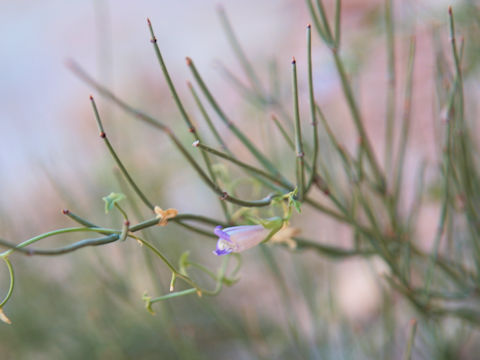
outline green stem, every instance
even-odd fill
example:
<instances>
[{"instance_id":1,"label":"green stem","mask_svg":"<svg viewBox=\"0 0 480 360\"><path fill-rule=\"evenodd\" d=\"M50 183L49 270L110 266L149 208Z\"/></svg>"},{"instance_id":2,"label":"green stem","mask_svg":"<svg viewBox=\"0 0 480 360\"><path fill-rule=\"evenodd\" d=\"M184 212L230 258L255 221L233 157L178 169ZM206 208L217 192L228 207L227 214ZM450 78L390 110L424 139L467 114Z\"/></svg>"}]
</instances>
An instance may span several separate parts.
<instances>
[{"instance_id":1,"label":"green stem","mask_svg":"<svg viewBox=\"0 0 480 360\"><path fill-rule=\"evenodd\" d=\"M168 87L174 99L176 105L180 112L182 117L186 123L195 140L200 142L200 137L196 129L186 111L183 105L172 81L162 55L155 36L151 22L148 18L147 20L149 29L151 36L151 43L152 43L159 63L164 76L167 82ZM202 154L202 156L207 168L207 170L214 183L218 185L217 179L215 174L212 168L211 162L207 154ZM226 218L227 220L231 219L225 202L220 200L220 204Z\"/></svg>"},{"instance_id":2,"label":"green stem","mask_svg":"<svg viewBox=\"0 0 480 360\"><path fill-rule=\"evenodd\" d=\"M362 119L349 82L342 62L337 51L332 51L336 67L340 78L343 91L352 115L353 119L361 140L361 144L364 148L365 152L378 183L377 185L380 192L384 193L386 188L385 180L372 148L371 144L364 127Z\"/></svg>"},{"instance_id":3,"label":"green stem","mask_svg":"<svg viewBox=\"0 0 480 360\"><path fill-rule=\"evenodd\" d=\"M212 182L202 169L188 152L171 130L169 128L152 117L135 109L117 97L107 89L96 82L75 63L70 63L69 66L73 72L83 80L96 88L101 94L115 103L126 112L131 114L152 126L167 134L176 147L184 156L208 186L221 197L221 199L241 206L250 207L258 207L267 206L271 203L272 195L267 196L263 199L254 201L246 201L232 196L222 190L219 186Z\"/></svg>"},{"instance_id":4,"label":"green stem","mask_svg":"<svg viewBox=\"0 0 480 360\"><path fill-rule=\"evenodd\" d=\"M335 48L339 48L340 47L341 35L341 0L336 0L335 13L335 31L334 35L335 39Z\"/></svg>"},{"instance_id":5,"label":"green stem","mask_svg":"<svg viewBox=\"0 0 480 360\"><path fill-rule=\"evenodd\" d=\"M331 39L328 38L324 29L321 24L316 12L313 6L312 0L305 0L311 16L313 20L315 26L317 30L317 32L326 44L330 44Z\"/></svg>"},{"instance_id":6,"label":"green stem","mask_svg":"<svg viewBox=\"0 0 480 360\"><path fill-rule=\"evenodd\" d=\"M257 94L262 95L264 92L258 77L255 73L251 64L247 58L241 46L234 33L228 18L223 8L219 7L218 13L223 27L226 34L229 42L246 75L249 80L252 87Z\"/></svg>"},{"instance_id":7,"label":"green stem","mask_svg":"<svg viewBox=\"0 0 480 360\"><path fill-rule=\"evenodd\" d=\"M5 258L9 256L12 252L20 249L37 242L37 241L53 236L67 233L80 232L97 232L101 231L102 233L109 234L116 234L121 233L117 230L101 228L77 227L69 228L60 229L52 231L36 236L21 243L17 245L9 246L10 247L14 247L2 253L0 253L0 257ZM1 241L5 244L7 242ZM26 251L29 253L31 251Z\"/></svg>"},{"instance_id":8,"label":"green stem","mask_svg":"<svg viewBox=\"0 0 480 360\"><path fill-rule=\"evenodd\" d=\"M72 252L84 247L105 245L106 244L117 241L120 237L120 231L115 231L118 232L101 238L85 239L64 247L52 249L36 249L19 247L21 244L17 246L14 244L7 242L3 240L0 240L0 245L12 248L8 251L17 251L26 255L33 256L33 255L50 256L61 255ZM90 230L95 231L95 229L93 228Z\"/></svg>"},{"instance_id":9,"label":"green stem","mask_svg":"<svg viewBox=\"0 0 480 360\"><path fill-rule=\"evenodd\" d=\"M63 214L67 215L69 217L76 222L86 227L97 227L96 225L85 219L84 219L77 215L73 213L69 210L63 210Z\"/></svg>"},{"instance_id":10,"label":"green stem","mask_svg":"<svg viewBox=\"0 0 480 360\"><path fill-rule=\"evenodd\" d=\"M286 189L292 191L294 186L289 182L285 182L270 174L264 171L253 166L247 164L225 153L223 153L206 145L196 142L193 145L193 146L201 149L202 151L207 152L227 160L249 171L261 176L273 182L274 184L283 186Z\"/></svg>"},{"instance_id":11,"label":"green stem","mask_svg":"<svg viewBox=\"0 0 480 360\"><path fill-rule=\"evenodd\" d=\"M393 134L395 118L396 98L396 87L395 64L395 49L394 26L392 11L393 13L393 0L385 0L385 20L386 34L387 56L387 75L388 81L387 96L385 136L385 169L387 176L390 174L392 168L393 156Z\"/></svg>"},{"instance_id":12,"label":"green stem","mask_svg":"<svg viewBox=\"0 0 480 360\"><path fill-rule=\"evenodd\" d=\"M201 101L196 91L193 87L193 85L189 82L187 82L187 85L191 92L198 107L210 130L224 151L230 152L227 146L218 132L211 119Z\"/></svg>"},{"instance_id":13,"label":"green stem","mask_svg":"<svg viewBox=\"0 0 480 360\"><path fill-rule=\"evenodd\" d=\"M362 257L368 257L378 255L376 251L372 250L353 250L345 249L329 245L321 244L311 240L296 237L292 239L297 243L297 250L313 250L317 252L330 258L337 259L346 259L357 256Z\"/></svg>"},{"instance_id":14,"label":"green stem","mask_svg":"<svg viewBox=\"0 0 480 360\"><path fill-rule=\"evenodd\" d=\"M109 151L115 162L126 179L135 192L149 209L153 211L154 206L148 199L140 189L135 182L125 167L116 153L107 137L102 124L101 119L98 112L96 104L92 96L90 96L91 103L95 114L96 119L100 132L100 136L104 141Z\"/></svg>"},{"instance_id":15,"label":"green stem","mask_svg":"<svg viewBox=\"0 0 480 360\"><path fill-rule=\"evenodd\" d=\"M405 95L403 113L401 136L399 145L398 156L395 168L396 175L394 181L394 203L397 204L400 196L401 184L403 175L404 161L406 151L410 132L409 133L411 118L411 109L413 89L413 74L415 54L415 38L412 36L410 44L409 59L407 67L407 80L405 90Z\"/></svg>"},{"instance_id":16,"label":"green stem","mask_svg":"<svg viewBox=\"0 0 480 360\"><path fill-rule=\"evenodd\" d=\"M314 87L313 82L312 52L311 35L311 26L310 23L307 27L307 51L308 73L309 98L310 108L311 123L313 128L313 138L314 146L312 163L312 167L310 177L305 190L306 195L314 182L317 175L316 172L319 147L318 131L316 114L315 107Z\"/></svg>"},{"instance_id":17,"label":"green stem","mask_svg":"<svg viewBox=\"0 0 480 360\"><path fill-rule=\"evenodd\" d=\"M205 236L213 238L217 238L217 237L212 231L208 231L189 224L187 224L175 218L173 219L171 219L171 221L176 223L181 226L191 231L199 234Z\"/></svg>"},{"instance_id":18,"label":"green stem","mask_svg":"<svg viewBox=\"0 0 480 360\"><path fill-rule=\"evenodd\" d=\"M152 304L161 301L177 297L192 294L196 293L199 291L195 288L189 288L191 289L181 290L183 291L174 292L158 297L154 298L149 300L149 303Z\"/></svg>"},{"instance_id":19,"label":"green stem","mask_svg":"<svg viewBox=\"0 0 480 360\"><path fill-rule=\"evenodd\" d=\"M299 108L298 93L297 78L296 61L293 57L292 64L292 75L293 91L294 107L295 129L295 139L296 161L296 185L298 189L298 195L299 201L303 201L305 193L305 183L304 162L304 158L305 154L303 148L302 134L301 129Z\"/></svg>"},{"instance_id":20,"label":"green stem","mask_svg":"<svg viewBox=\"0 0 480 360\"><path fill-rule=\"evenodd\" d=\"M411 360L413 347L417 328L417 321L413 318L410 322L410 326L408 340L406 346L405 354L404 355L403 360Z\"/></svg>"},{"instance_id":21,"label":"green stem","mask_svg":"<svg viewBox=\"0 0 480 360\"><path fill-rule=\"evenodd\" d=\"M334 41L328 20L325 9L324 8L322 0L316 0L317 6L323 26L325 34L325 37L329 40L328 42L332 44L333 44Z\"/></svg>"},{"instance_id":22,"label":"green stem","mask_svg":"<svg viewBox=\"0 0 480 360\"><path fill-rule=\"evenodd\" d=\"M7 256L2 258L5 262L8 269L10 282L9 284L9 288L4 298L0 304L0 311L3 307L8 301L13 293L15 281L13 268L10 261Z\"/></svg>"},{"instance_id":23,"label":"green stem","mask_svg":"<svg viewBox=\"0 0 480 360\"><path fill-rule=\"evenodd\" d=\"M284 138L287 143L292 150L295 148L294 142L292 140L284 128L280 123L278 119L273 113L271 117L274 122Z\"/></svg>"},{"instance_id":24,"label":"green stem","mask_svg":"<svg viewBox=\"0 0 480 360\"><path fill-rule=\"evenodd\" d=\"M271 172L280 178L283 178L282 174L280 174L273 164L263 155L251 141L247 138L243 132L239 130L236 126L226 115L220 107L206 85L195 66L192 60L187 57L186 61L195 79L208 101L215 111L220 118L236 136L247 148L262 165Z\"/></svg>"}]
</instances>

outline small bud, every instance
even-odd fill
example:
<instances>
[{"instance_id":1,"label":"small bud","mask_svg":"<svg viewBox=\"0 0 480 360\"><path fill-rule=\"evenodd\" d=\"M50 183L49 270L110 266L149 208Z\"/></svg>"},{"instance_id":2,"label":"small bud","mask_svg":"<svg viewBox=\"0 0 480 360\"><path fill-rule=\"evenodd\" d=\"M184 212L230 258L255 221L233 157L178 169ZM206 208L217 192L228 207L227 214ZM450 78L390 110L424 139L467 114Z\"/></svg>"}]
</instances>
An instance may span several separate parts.
<instances>
[{"instance_id":1,"label":"small bud","mask_svg":"<svg viewBox=\"0 0 480 360\"><path fill-rule=\"evenodd\" d=\"M197 140L193 142L192 145L194 147L198 147L200 143L200 142L201 141Z\"/></svg>"},{"instance_id":2,"label":"small bud","mask_svg":"<svg viewBox=\"0 0 480 360\"><path fill-rule=\"evenodd\" d=\"M62 212L64 215L67 215L71 212L67 209L63 209Z\"/></svg>"}]
</instances>

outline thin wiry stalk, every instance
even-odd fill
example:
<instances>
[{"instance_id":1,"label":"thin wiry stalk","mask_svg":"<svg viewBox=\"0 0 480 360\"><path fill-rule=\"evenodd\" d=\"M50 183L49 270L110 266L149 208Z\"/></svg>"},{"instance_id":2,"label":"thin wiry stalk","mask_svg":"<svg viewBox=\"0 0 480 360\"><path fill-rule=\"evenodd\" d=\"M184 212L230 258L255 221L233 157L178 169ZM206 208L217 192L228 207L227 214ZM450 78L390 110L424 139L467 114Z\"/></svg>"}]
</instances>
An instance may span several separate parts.
<instances>
[{"instance_id":1,"label":"thin wiry stalk","mask_svg":"<svg viewBox=\"0 0 480 360\"><path fill-rule=\"evenodd\" d=\"M203 80L191 59L187 58L187 63L197 83L206 97L208 101L217 114L220 118L237 137L247 148L263 166L274 174L283 179L283 175L279 173L275 167L257 148L247 137L243 132L239 130L233 122L228 118L224 112L220 107Z\"/></svg>"},{"instance_id":2,"label":"thin wiry stalk","mask_svg":"<svg viewBox=\"0 0 480 360\"><path fill-rule=\"evenodd\" d=\"M335 30L334 34L335 40L335 48L339 48L340 47L341 37L341 0L336 0L335 13Z\"/></svg>"},{"instance_id":3,"label":"thin wiry stalk","mask_svg":"<svg viewBox=\"0 0 480 360\"><path fill-rule=\"evenodd\" d=\"M264 93L263 89L260 81L254 70L252 65L246 56L242 48L233 31L232 27L226 14L223 7L219 7L218 12L221 22L222 26L235 53L236 57L239 61L246 75L249 80L250 84L256 93L260 95Z\"/></svg>"},{"instance_id":4,"label":"thin wiry stalk","mask_svg":"<svg viewBox=\"0 0 480 360\"><path fill-rule=\"evenodd\" d=\"M302 133L301 128L299 108L298 92L297 79L296 62L295 57L292 61L292 71L293 93L294 107L295 129L295 139L296 161L296 183L298 190L298 197L301 202L304 198L305 192L305 184L304 161L304 155Z\"/></svg>"},{"instance_id":5,"label":"thin wiry stalk","mask_svg":"<svg viewBox=\"0 0 480 360\"><path fill-rule=\"evenodd\" d=\"M323 24L323 28L325 33L325 38L329 39L329 43L333 44L334 41L326 13L322 0L316 0L318 11L320 15L321 20Z\"/></svg>"},{"instance_id":6,"label":"thin wiry stalk","mask_svg":"<svg viewBox=\"0 0 480 360\"><path fill-rule=\"evenodd\" d=\"M307 27L307 51L308 73L309 99L310 107L310 111L311 121L313 129L313 140L314 144L311 174L304 193L308 193L315 179L317 170L317 163L319 148L318 130L316 114L315 103L314 89L313 80L312 57L311 30L311 26L310 23Z\"/></svg>"},{"instance_id":7,"label":"thin wiry stalk","mask_svg":"<svg viewBox=\"0 0 480 360\"><path fill-rule=\"evenodd\" d=\"M187 82L187 85L190 90L199 109L209 128L213 135L220 145L224 151L230 152L226 144L223 140L213 123L198 95L192 84L189 82Z\"/></svg>"},{"instance_id":8,"label":"thin wiry stalk","mask_svg":"<svg viewBox=\"0 0 480 360\"><path fill-rule=\"evenodd\" d=\"M100 133L100 136L104 141L112 157L122 173L134 191L148 208L153 211L154 207L153 203L148 199L135 182L125 167L113 148L104 130L98 111L96 104L92 96L90 96L91 103L93 108Z\"/></svg>"},{"instance_id":9,"label":"thin wiry stalk","mask_svg":"<svg viewBox=\"0 0 480 360\"><path fill-rule=\"evenodd\" d=\"M270 195L260 200L247 201L234 197L222 190L219 186L212 182L208 176L196 162L181 143L172 131L167 126L150 116L132 107L117 97L110 91L96 82L75 63L70 63L69 66L72 71L83 80L94 87L104 96L118 105L121 109L165 133L166 133L177 148L192 166L208 186L224 200L241 206L250 207L257 207L268 206L274 196Z\"/></svg>"},{"instance_id":10,"label":"thin wiry stalk","mask_svg":"<svg viewBox=\"0 0 480 360\"><path fill-rule=\"evenodd\" d=\"M162 55L156 39L150 19L147 19L149 29L151 37L151 42L153 45L155 53L162 70L164 76L167 82L168 87L174 99L175 103L188 127L193 136L195 141L201 141L200 137L196 129L186 111L183 105L172 81ZM208 173L214 183L218 185L218 180L217 182L216 176L212 168L211 162L208 156L208 154L202 153L202 156L207 168ZM220 204L226 218L228 220L230 219L230 215L228 211L226 203L220 200Z\"/></svg>"},{"instance_id":11,"label":"thin wiry stalk","mask_svg":"<svg viewBox=\"0 0 480 360\"><path fill-rule=\"evenodd\" d=\"M388 82L385 127L385 171L388 177L391 174L393 162L393 134L395 121L396 101L396 85L395 62L395 30L393 18L393 0L385 0L385 22L386 34L387 56L387 76Z\"/></svg>"},{"instance_id":12,"label":"thin wiry stalk","mask_svg":"<svg viewBox=\"0 0 480 360\"><path fill-rule=\"evenodd\" d=\"M338 74L340 78L342 89L353 119L354 124L360 137L361 143L365 150L365 152L377 182L377 188L380 193L385 193L386 189L386 180L375 155L369 138L364 127L364 123L362 118L356 101L346 72L342 61L339 54L339 49L333 46L332 39L328 35L330 32L328 23L321 1L318 2L319 9L323 24L321 24L310 0L307 0L307 4L309 9L310 14L313 19L319 34L325 42L330 48Z\"/></svg>"},{"instance_id":13,"label":"thin wiry stalk","mask_svg":"<svg viewBox=\"0 0 480 360\"><path fill-rule=\"evenodd\" d=\"M437 260L439 247L441 239L443 236L448 213L450 196L450 181L452 164L451 163L452 139L453 118L450 117L452 109L450 106L447 110L447 128L445 132L445 138L444 142L445 146L443 158L443 196L440 217L438 221L437 230L435 235L433 247L425 278L425 285L426 301L428 301L428 295L432 280L434 267ZM452 99L455 95L458 82L458 78L457 78L451 95ZM453 107L453 100L451 103Z\"/></svg>"},{"instance_id":14,"label":"thin wiry stalk","mask_svg":"<svg viewBox=\"0 0 480 360\"><path fill-rule=\"evenodd\" d=\"M339 55L335 50L333 53L334 60L341 82L342 88L350 110L361 141L361 146L363 146L368 159L377 182L379 192L384 193L386 188L385 178L381 170L373 150L369 137L368 137L355 99L353 93L351 86L346 74L343 63Z\"/></svg>"},{"instance_id":15,"label":"thin wiry stalk","mask_svg":"<svg viewBox=\"0 0 480 360\"><path fill-rule=\"evenodd\" d=\"M277 127L285 140L291 149L293 150L295 146L293 140L292 140L287 132L278 120L278 119L273 113L271 117Z\"/></svg>"},{"instance_id":16,"label":"thin wiry stalk","mask_svg":"<svg viewBox=\"0 0 480 360\"><path fill-rule=\"evenodd\" d=\"M317 32L326 44L329 44L330 40L331 39L328 39L325 33L325 31L321 24L316 12L314 9L313 5L312 0L305 0L310 13L317 31Z\"/></svg>"},{"instance_id":17,"label":"thin wiry stalk","mask_svg":"<svg viewBox=\"0 0 480 360\"><path fill-rule=\"evenodd\" d=\"M399 148L395 168L396 175L394 181L394 202L397 203L400 195L401 185L403 175L404 161L406 151L410 132L409 133L411 118L411 110L413 91L413 75L415 55L415 38L412 36L410 43L409 58L407 67L407 71L403 112L402 123L402 127L399 144Z\"/></svg>"},{"instance_id":18,"label":"thin wiry stalk","mask_svg":"<svg viewBox=\"0 0 480 360\"><path fill-rule=\"evenodd\" d=\"M411 360L412 356L412 352L414 344L415 336L417 328L417 322L414 318L410 322L409 330L409 334L404 355L403 360Z\"/></svg>"},{"instance_id":19,"label":"thin wiry stalk","mask_svg":"<svg viewBox=\"0 0 480 360\"><path fill-rule=\"evenodd\" d=\"M293 191L293 186L290 182L286 182L281 180L274 176L269 173L255 167L247 164L225 153L223 153L204 144L198 142L194 142L193 146L199 148L203 151L205 151L229 161L253 173L255 173L269 180L274 184L283 186L286 190Z\"/></svg>"}]
</instances>

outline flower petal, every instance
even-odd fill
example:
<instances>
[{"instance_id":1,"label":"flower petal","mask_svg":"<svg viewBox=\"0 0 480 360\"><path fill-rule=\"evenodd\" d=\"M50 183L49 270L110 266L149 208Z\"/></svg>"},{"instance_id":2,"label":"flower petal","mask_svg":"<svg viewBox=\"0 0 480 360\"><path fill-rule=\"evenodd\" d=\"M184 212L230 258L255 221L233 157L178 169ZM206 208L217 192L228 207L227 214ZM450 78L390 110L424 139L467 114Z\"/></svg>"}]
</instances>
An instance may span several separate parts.
<instances>
[{"instance_id":1,"label":"flower petal","mask_svg":"<svg viewBox=\"0 0 480 360\"><path fill-rule=\"evenodd\" d=\"M222 230L222 228L221 226L217 226L214 230L214 234L218 236L221 239L223 239L231 243L230 236L226 231ZM228 228L224 230L228 230L230 228Z\"/></svg>"}]
</instances>

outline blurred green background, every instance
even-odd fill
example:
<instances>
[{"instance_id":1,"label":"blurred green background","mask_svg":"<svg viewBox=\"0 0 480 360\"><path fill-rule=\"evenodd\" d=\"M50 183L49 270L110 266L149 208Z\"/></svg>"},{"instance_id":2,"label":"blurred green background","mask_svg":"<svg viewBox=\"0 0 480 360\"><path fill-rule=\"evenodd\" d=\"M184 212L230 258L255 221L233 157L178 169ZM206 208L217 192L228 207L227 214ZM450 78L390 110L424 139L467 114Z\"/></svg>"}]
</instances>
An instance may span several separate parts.
<instances>
[{"instance_id":1,"label":"blurred green background","mask_svg":"<svg viewBox=\"0 0 480 360\"><path fill-rule=\"evenodd\" d=\"M261 111L246 102L226 78L220 62L244 80L241 68L229 46L217 16L218 1L120 1L96 0L76 2L22 0L0 2L1 33L0 130L0 228L2 237L16 243L40 233L73 224L60 212L64 207L106 226L118 227L120 216L104 213L101 197L123 189L113 162L98 135L88 96L94 93L110 140L139 184L159 206L221 218L217 197L202 183L165 136L128 117L76 78L63 64L66 59L73 58L123 98L171 126L188 148L192 140L171 98L149 42L146 16L151 19L172 78L201 132L207 133L184 82L191 78L183 58L191 56L211 88L234 121L267 151L285 173L293 174L293 155L283 146L267 111ZM155 304L155 316L145 310L142 293L158 296L167 292L170 280L168 269L133 241L86 249L57 258L11 255L16 272L16 289L5 310L13 325L0 324L0 358L10 359L402 359L411 319L417 316L408 303L389 288L380 275L386 270L382 261L357 259L337 261L309 252L292 252L280 247L257 248L245 253L239 282L213 298L189 296ZM436 130L440 125L434 107L434 59L433 32L437 32L444 44L448 44L447 1L394 1L399 87L403 86L410 36L415 33L417 41L412 134L407 156L405 205L412 203L417 168L424 159L428 162L427 177L432 184L439 156ZM290 68L291 55L298 59L302 111L308 113L304 25L311 21L303 1L221 1L243 46L265 84L277 73L277 91L291 109ZM342 20L343 54L376 151L382 154L385 89L387 85L383 1L344 1ZM441 324L424 320L418 329L414 359L475 359L479 349L479 333L456 321ZM314 35L314 87L332 127L347 149L354 149L356 140L328 51ZM221 260L211 255L215 242L174 225L147 231L174 264L187 248L192 256L215 269ZM468 70L465 77L471 100L478 96L478 43L480 11L473 1L453 2L459 29L465 35ZM308 237L327 244L346 246L351 243L352 229L305 209L293 222ZM416 235L426 247L430 247L440 206L433 195L422 210ZM222 125L221 133L241 159L253 160ZM47 248L81 239L78 235L44 241ZM7 271L1 272L1 290L8 287ZM467 105L472 117L478 112L478 102ZM229 167L230 177L237 178L241 172ZM265 250L278 268L266 263ZM333 1L325 1L328 12L333 10ZM152 217L147 210L138 221ZM213 139L205 134L207 144Z\"/></svg>"}]
</instances>

